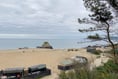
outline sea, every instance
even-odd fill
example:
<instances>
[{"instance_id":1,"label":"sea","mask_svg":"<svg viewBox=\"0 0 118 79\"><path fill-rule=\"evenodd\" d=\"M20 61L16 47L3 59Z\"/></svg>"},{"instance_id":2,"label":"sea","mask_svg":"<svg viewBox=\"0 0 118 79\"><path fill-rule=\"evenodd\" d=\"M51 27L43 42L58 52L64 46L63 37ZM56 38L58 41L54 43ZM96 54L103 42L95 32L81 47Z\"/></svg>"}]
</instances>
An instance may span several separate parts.
<instances>
[{"instance_id":1,"label":"sea","mask_svg":"<svg viewBox=\"0 0 118 79\"><path fill-rule=\"evenodd\" d=\"M76 48L81 48L86 47L90 45L103 45L108 44L104 41L95 41L95 42L87 40L88 39L81 38L79 39L0 39L0 50L12 49L25 48L23 47L32 48L36 48L37 46L41 46L43 43L44 42L46 41L49 42L51 46L55 49L61 49Z\"/></svg>"},{"instance_id":2,"label":"sea","mask_svg":"<svg viewBox=\"0 0 118 79\"><path fill-rule=\"evenodd\" d=\"M50 45L55 49L62 49L77 48L84 48L84 47L96 45L99 46L103 45L103 46L108 44L108 42L102 40L96 41L92 41L88 39L87 38L88 35L92 35L96 33L100 34L99 35L104 37L105 35L104 33L100 31L101 32L97 31L99 32L82 33L78 33L66 34L0 34L0 50L16 49L21 48L27 47L28 48L37 48L35 47L39 46L37 47L42 46L43 42L49 42ZM111 37L113 41L114 41L118 42L118 35L114 35L114 36L112 35Z\"/></svg>"}]
</instances>

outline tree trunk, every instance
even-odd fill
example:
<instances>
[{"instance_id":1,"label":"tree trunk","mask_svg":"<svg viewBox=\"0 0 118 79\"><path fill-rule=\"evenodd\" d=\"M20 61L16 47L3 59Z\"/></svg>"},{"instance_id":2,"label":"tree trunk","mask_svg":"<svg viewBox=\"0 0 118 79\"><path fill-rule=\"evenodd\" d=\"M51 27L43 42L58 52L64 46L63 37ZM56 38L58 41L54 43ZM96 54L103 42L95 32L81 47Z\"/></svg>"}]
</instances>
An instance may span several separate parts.
<instances>
[{"instance_id":1,"label":"tree trunk","mask_svg":"<svg viewBox=\"0 0 118 79\"><path fill-rule=\"evenodd\" d=\"M114 44L112 40L111 41L110 32L110 25L106 22L105 22L107 25L107 30L106 28L107 34L107 38L109 42L111 45L113 52L115 58L116 56L115 45Z\"/></svg>"}]
</instances>

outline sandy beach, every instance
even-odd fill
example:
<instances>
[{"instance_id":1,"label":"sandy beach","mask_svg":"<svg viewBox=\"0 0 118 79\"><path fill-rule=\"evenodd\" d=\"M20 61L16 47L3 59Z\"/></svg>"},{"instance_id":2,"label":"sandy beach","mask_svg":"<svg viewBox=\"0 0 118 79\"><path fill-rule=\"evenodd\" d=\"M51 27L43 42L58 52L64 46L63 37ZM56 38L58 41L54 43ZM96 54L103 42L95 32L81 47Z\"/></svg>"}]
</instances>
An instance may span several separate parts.
<instances>
[{"instance_id":1,"label":"sandy beach","mask_svg":"<svg viewBox=\"0 0 118 79\"><path fill-rule=\"evenodd\" d=\"M56 73L57 74L59 73L59 69L58 71L57 66L59 63L60 62L65 59L67 59L77 55L86 57L88 60L90 62L94 60L96 56L90 53L86 52L86 49L78 49L78 51L67 51L67 49L16 49L12 50L0 50L0 69L10 68L17 67L24 67L26 68L34 65L41 64L46 64L48 69L49 68L50 68L52 72L52 75Z\"/></svg>"}]
</instances>

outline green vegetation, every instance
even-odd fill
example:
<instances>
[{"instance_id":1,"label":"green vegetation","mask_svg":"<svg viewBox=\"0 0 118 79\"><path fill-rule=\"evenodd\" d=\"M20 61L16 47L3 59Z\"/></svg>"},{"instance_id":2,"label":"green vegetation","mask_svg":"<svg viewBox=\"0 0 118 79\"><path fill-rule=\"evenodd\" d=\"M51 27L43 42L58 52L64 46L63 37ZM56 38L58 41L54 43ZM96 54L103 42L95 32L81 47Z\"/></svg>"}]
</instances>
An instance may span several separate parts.
<instances>
[{"instance_id":1,"label":"green vegetation","mask_svg":"<svg viewBox=\"0 0 118 79\"><path fill-rule=\"evenodd\" d=\"M118 79L118 59L117 61L118 57L118 50L116 48L115 43L111 40L110 31L111 33L110 28L114 28L113 27L114 24L112 19L116 19L116 17L113 17L112 14L115 14L113 12L108 5L109 4L101 0L82 0L84 1L84 5L86 9L87 8L90 12L91 11L92 14L89 14L89 16L91 20L87 19L89 18L78 19L78 21L81 25L81 23L90 24L94 24L95 26L95 27L91 29L92 28L88 29L79 29L80 32L87 32L100 31L98 30L102 31L102 30L106 31L107 36L106 38L110 44L110 45L112 49L112 50L108 52L112 55L113 53L114 57L113 56L112 60L110 60L102 66L92 69L94 70L89 70L89 69L85 67L81 68L78 67L78 70L77 68L72 71L66 72L62 72L59 76L60 78L58 79ZM104 1L108 1L111 6L116 10L118 10L118 8L117 1L115 0L106 0ZM97 34L93 36L91 35L87 37L90 39L101 39L99 35ZM100 53L96 52L94 53L98 54ZM111 24L112 21L112 26Z\"/></svg>"},{"instance_id":2,"label":"green vegetation","mask_svg":"<svg viewBox=\"0 0 118 79\"><path fill-rule=\"evenodd\" d=\"M118 63L114 63L113 60L109 60L108 62L103 65L105 66L102 66L95 68L99 71L97 72L106 73L116 73L118 76Z\"/></svg>"},{"instance_id":3,"label":"green vegetation","mask_svg":"<svg viewBox=\"0 0 118 79\"><path fill-rule=\"evenodd\" d=\"M105 66L101 66L92 70L90 70L86 67L75 69L73 71L65 72L61 72L60 76L59 74L59 79L118 79L118 64L115 63L111 60L110 60L105 64L103 65Z\"/></svg>"},{"instance_id":4,"label":"green vegetation","mask_svg":"<svg viewBox=\"0 0 118 79\"><path fill-rule=\"evenodd\" d=\"M95 50L93 53L94 54L99 55L103 52L100 50Z\"/></svg>"},{"instance_id":5,"label":"green vegetation","mask_svg":"<svg viewBox=\"0 0 118 79\"><path fill-rule=\"evenodd\" d=\"M86 38L90 39L99 40L101 40L101 36L100 38L99 34L95 34L97 35L90 35Z\"/></svg>"},{"instance_id":6,"label":"green vegetation","mask_svg":"<svg viewBox=\"0 0 118 79\"><path fill-rule=\"evenodd\" d=\"M113 54L113 49L109 50L103 52L105 53ZM118 48L116 48L115 51L118 56Z\"/></svg>"},{"instance_id":7,"label":"green vegetation","mask_svg":"<svg viewBox=\"0 0 118 79\"><path fill-rule=\"evenodd\" d=\"M109 28L113 28L113 27L116 23L117 22L113 22L116 21L115 19L117 19L117 15L115 15L116 17L113 16L114 13L113 10L110 9L112 9L111 6L115 9L118 10L117 7L118 9L117 1L115 0L110 1L112 0L104 0L109 2L109 5L108 3L101 0L83 0L85 8L90 11L92 12L89 14L89 18L85 18L81 19L79 17L78 21L81 25L82 23L87 24L92 24L96 26L92 27L91 27L87 29L82 29L84 30L80 29L79 31L81 32L85 32L83 31L88 32L99 31L103 31L103 29L106 33L106 35L105 39L107 39L107 40L111 46L113 50L114 58L116 57L115 45L113 44L115 44L113 40L112 42L110 31L111 33L111 29ZM99 37L95 36L89 36L89 38L93 38L96 39ZM112 20L114 19L114 21Z\"/></svg>"}]
</instances>

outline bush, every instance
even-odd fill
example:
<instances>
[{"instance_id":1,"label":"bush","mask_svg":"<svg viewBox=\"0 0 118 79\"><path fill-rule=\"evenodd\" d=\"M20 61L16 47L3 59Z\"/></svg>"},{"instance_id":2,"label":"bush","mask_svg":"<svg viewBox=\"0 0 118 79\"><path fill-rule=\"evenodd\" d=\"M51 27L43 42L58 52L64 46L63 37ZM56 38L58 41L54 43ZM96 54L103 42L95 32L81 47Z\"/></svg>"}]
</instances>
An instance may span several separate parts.
<instances>
[{"instance_id":1,"label":"bush","mask_svg":"<svg viewBox=\"0 0 118 79\"><path fill-rule=\"evenodd\" d=\"M118 73L118 63L114 63L113 60L109 60L108 62L103 65L105 66L101 66L97 68L98 71L103 72L109 72L107 73L111 72L114 73Z\"/></svg>"},{"instance_id":2,"label":"bush","mask_svg":"<svg viewBox=\"0 0 118 79\"><path fill-rule=\"evenodd\" d=\"M90 35L86 38L90 39L101 40L101 36L100 38L99 34L95 34L97 35Z\"/></svg>"},{"instance_id":3,"label":"bush","mask_svg":"<svg viewBox=\"0 0 118 79\"><path fill-rule=\"evenodd\" d=\"M66 72L64 72L60 73L59 78L60 79L118 79L118 64L115 63L111 60L109 61L105 64L103 65L105 66L101 66L92 70L93 71L90 70L86 67L76 69L72 71Z\"/></svg>"},{"instance_id":4,"label":"bush","mask_svg":"<svg viewBox=\"0 0 118 79\"><path fill-rule=\"evenodd\" d=\"M103 52L100 50L95 50L93 53L94 54L99 55L101 55L99 54Z\"/></svg>"},{"instance_id":5,"label":"bush","mask_svg":"<svg viewBox=\"0 0 118 79\"><path fill-rule=\"evenodd\" d=\"M59 74L60 79L68 79L68 75L67 77L68 73L67 75L66 72L64 72L64 71Z\"/></svg>"}]
</instances>

